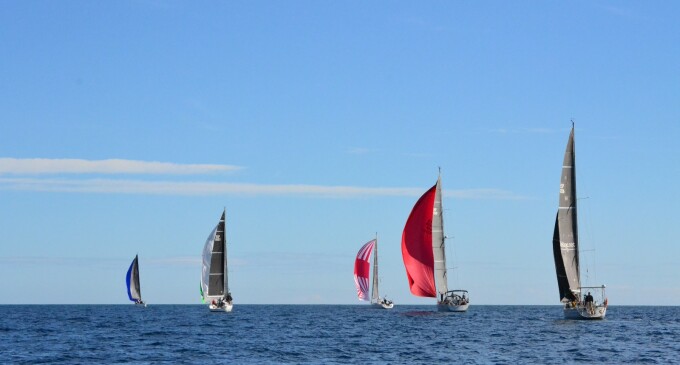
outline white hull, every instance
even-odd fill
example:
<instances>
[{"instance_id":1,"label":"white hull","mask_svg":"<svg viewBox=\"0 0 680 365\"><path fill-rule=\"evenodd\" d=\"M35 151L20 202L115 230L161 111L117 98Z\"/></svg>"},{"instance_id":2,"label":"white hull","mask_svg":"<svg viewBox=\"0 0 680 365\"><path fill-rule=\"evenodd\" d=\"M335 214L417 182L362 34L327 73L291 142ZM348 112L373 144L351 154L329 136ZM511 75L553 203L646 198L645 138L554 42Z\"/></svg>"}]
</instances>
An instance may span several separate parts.
<instances>
[{"instance_id":1,"label":"white hull","mask_svg":"<svg viewBox=\"0 0 680 365\"><path fill-rule=\"evenodd\" d=\"M372 306L376 308L388 309L392 309L394 306L394 304L392 303L387 304L383 303L373 303Z\"/></svg>"},{"instance_id":2,"label":"white hull","mask_svg":"<svg viewBox=\"0 0 680 365\"><path fill-rule=\"evenodd\" d=\"M135 307L146 308L147 304L142 302L143 303L134 303L134 305Z\"/></svg>"},{"instance_id":3,"label":"white hull","mask_svg":"<svg viewBox=\"0 0 680 365\"><path fill-rule=\"evenodd\" d=\"M443 312L464 312L468 310L469 304L469 303L461 305L450 304L446 304L439 302L437 305L438 311Z\"/></svg>"},{"instance_id":4,"label":"white hull","mask_svg":"<svg viewBox=\"0 0 680 365\"><path fill-rule=\"evenodd\" d=\"M229 303L225 303L222 307L216 306L211 304L210 306L209 304L209 308L211 312L231 312L233 308L233 304Z\"/></svg>"},{"instance_id":5,"label":"white hull","mask_svg":"<svg viewBox=\"0 0 680 365\"><path fill-rule=\"evenodd\" d=\"M590 309L580 305L576 307L564 307L564 315L565 319L589 320L604 319L606 314L607 306L594 306Z\"/></svg>"}]
</instances>

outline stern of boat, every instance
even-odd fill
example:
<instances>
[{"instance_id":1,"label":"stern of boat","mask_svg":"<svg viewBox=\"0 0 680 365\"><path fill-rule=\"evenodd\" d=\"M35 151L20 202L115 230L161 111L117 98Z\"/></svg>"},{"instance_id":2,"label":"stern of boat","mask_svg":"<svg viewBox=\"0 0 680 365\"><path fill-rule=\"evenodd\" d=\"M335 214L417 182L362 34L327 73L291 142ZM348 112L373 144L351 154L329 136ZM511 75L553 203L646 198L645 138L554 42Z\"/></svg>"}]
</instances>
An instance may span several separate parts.
<instances>
[{"instance_id":1,"label":"stern of boat","mask_svg":"<svg viewBox=\"0 0 680 365\"><path fill-rule=\"evenodd\" d=\"M470 304L469 294L468 294L467 290L462 290L452 290L446 293L446 295L442 294L440 298L443 299L437 302L438 311L443 312L463 312L467 311Z\"/></svg>"},{"instance_id":2,"label":"stern of boat","mask_svg":"<svg viewBox=\"0 0 680 365\"><path fill-rule=\"evenodd\" d=\"M575 306L567 304L564 308L564 319L589 320L593 320L604 319L606 315L607 308L606 304L587 306L579 304Z\"/></svg>"}]
</instances>

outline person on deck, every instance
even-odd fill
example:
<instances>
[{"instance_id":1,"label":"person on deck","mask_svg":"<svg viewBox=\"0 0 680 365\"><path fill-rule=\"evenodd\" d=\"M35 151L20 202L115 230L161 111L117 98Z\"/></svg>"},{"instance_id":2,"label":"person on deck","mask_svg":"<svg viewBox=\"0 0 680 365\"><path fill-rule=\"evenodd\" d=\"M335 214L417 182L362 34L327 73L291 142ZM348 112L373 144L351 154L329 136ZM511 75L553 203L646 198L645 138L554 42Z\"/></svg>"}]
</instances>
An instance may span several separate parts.
<instances>
[{"instance_id":1,"label":"person on deck","mask_svg":"<svg viewBox=\"0 0 680 365\"><path fill-rule=\"evenodd\" d=\"M594 310L593 307L593 301L594 301L593 297L589 291L586 296L584 302L585 300L586 309L588 309L591 314L592 314Z\"/></svg>"}]
</instances>

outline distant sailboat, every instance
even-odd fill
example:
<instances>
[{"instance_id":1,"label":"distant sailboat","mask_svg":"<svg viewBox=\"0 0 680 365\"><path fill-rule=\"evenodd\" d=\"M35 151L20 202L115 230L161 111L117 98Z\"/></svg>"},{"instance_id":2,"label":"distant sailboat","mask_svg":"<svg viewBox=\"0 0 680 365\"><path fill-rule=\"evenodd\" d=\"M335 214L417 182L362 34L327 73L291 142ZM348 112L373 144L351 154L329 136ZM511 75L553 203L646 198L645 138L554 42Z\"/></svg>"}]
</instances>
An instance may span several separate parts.
<instances>
[{"instance_id":1,"label":"distant sailboat","mask_svg":"<svg viewBox=\"0 0 680 365\"><path fill-rule=\"evenodd\" d=\"M368 301L368 289L370 265L370 259L372 251L375 251L373 258L373 283L371 296L370 300L372 305L390 310L394 306L393 302L386 298L379 298L378 261L378 242L377 237L363 245L357 254L355 261L354 274L354 279L356 286L359 300Z\"/></svg>"},{"instance_id":2,"label":"distant sailboat","mask_svg":"<svg viewBox=\"0 0 680 365\"><path fill-rule=\"evenodd\" d=\"M561 178L559 200L559 206L555 223L553 239L553 251L560 297L561 302L564 303L564 316L568 319L601 319L605 317L608 304L605 294L605 286L593 287L582 287L580 280L579 254L577 216L576 173L575 163L574 127L572 126L564 157ZM589 290L600 291L600 302L594 299Z\"/></svg>"},{"instance_id":3,"label":"distant sailboat","mask_svg":"<svg viewBox=\"0 0 680 365\"><path fill-rule=\"evenodd\" d=\"M440 175L435 185L422 195L413 208L406 223L402 237L402 254L411 293L416 296L437 298L437 306L439 311L463 312L469 308L469 298L467 290L448 290L445 250L445 238L443 224L443 215L441 181Z\"/></svg>"},{"instance_id":4,"label":"distant sailboat","mask_svg":"<svg viewBox=\"0 0 680 365\"><path fill-rule=\"evenodd\" d=\"M233 299L229 290L228 283L227 250L225 226L225 220L226 210L224 210L219 222L209 235L204 246L202 262L201 291L202 299L209 302L209 310L216 312L230 312L233 307Z\"/></svg>"},{"instance_id":5,"label":"distant sailboat","mask_svg":"<svg viewBox=\"0 0 680 365\"><path fill-rule=\"evenodd\" d=\"M138 255L136 255L131 264L127 272L126 277L126 283L128 296L130 301L134 301L135 305L146 306L146 304L142 301L141 294L140 281L139 274Z\"/></svg>"}]
</instances>

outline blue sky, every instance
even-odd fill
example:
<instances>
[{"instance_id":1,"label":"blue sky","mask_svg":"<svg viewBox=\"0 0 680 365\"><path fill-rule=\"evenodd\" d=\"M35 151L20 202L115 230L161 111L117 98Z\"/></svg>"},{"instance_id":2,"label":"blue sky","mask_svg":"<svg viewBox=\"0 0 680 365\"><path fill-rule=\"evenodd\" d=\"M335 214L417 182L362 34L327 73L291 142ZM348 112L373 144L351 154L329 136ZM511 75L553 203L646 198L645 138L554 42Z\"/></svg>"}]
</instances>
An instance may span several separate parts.
<instances>
[{"instance_id":1,"label":"blue sky","mask_svg":"<svg viewBox=\"0 0 680 365\"><path fill-rule=\"evenodd\" d=\"M143 298L151 303L198 303L201 247L226 206L231 282L236 303L358 303L351 273L354 257L361 245L379 233L381 290L398 304L434 303L409 294L400 251L401 232L412 205L437 180L437 167L442 167L451 287L469 289L474 304L559 304L551 244L562 158L572 119L576 122L577 171L584 284L607 284L611 304L680 305L680 250L677 243L680 116L680 4L671 1L473 2L242 2L199 6L186 2L15 2L0 4L0 276L0 303L127 303L123 277L134 254L139 254Z\"/></svg>"}]
</instances>

